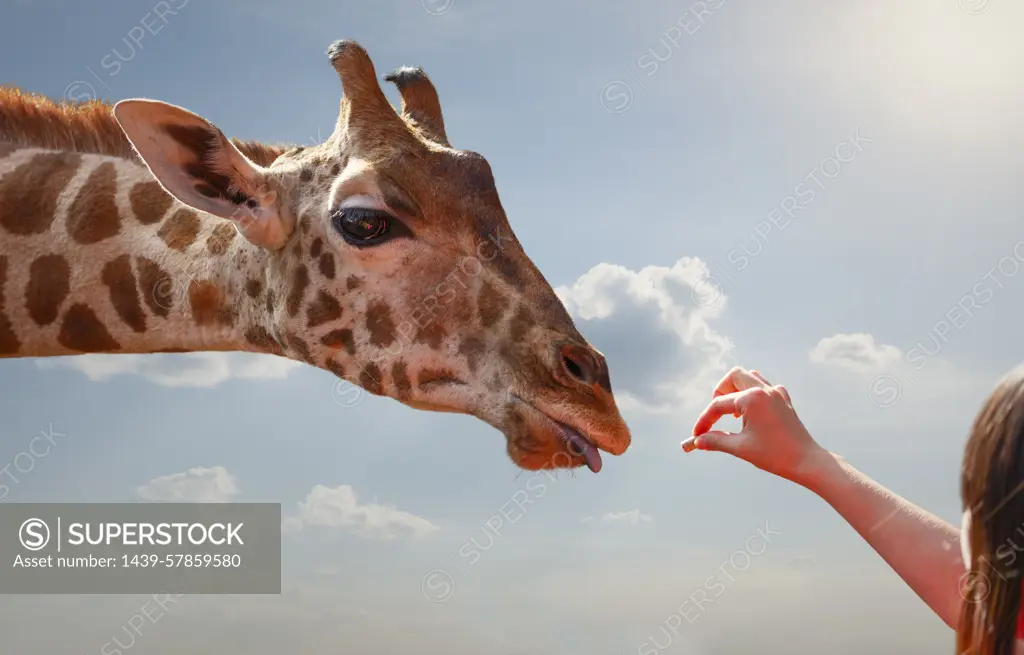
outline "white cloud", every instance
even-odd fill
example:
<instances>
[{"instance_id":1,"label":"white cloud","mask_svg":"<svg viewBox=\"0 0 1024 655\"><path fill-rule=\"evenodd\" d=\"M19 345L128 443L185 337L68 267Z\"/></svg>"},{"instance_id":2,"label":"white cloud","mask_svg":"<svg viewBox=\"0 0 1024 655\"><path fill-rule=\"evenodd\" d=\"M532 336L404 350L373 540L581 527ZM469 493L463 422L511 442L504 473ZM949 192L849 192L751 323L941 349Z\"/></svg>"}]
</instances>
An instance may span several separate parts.
<instances>
[{"instance_id":1,"label":"white cloud","mask_svg":"<svg viewBox=\"0 0 1024 655\"><path fill-rule=\"evenodd\" d=\"M93 354L37 359L35 364L44 369L67 368L78 371L94 381L102 381L117 375L138 375L156 384L167 387L212 387L232 378L253 380L284 379L300 363L281 357L248 353L199 352L176 354Z\"/></svg>"},{"instance_id":2,"label":"white cloud","mask_svg":"<svg viewBox=\"0 0 1024 655\"><path fill-rule=\"evenodd\" d=\"M239 493L235 477L220 465L210 468L192 468L185 472L154 478L144 485L137 488L137 494L142 500L170 502L228 502Z\"/></svg>"},{"instance_id":3,"label":"white cloud","mask_svg":"<svg viewBox=\"0 0 1024 655\"><path fill-rule=\"evenodd\" d=\"M865 333L856 333L852 334L839 334L821 339L808 353L812 362L834 367L858 373L871 373L886 369L903 356L901 351L894 346L883 344L876 344L873 336Z\"/></svg>"},{"instance_id":4,"label":"white cloud","mask_svg":"<svg viewBox=\"0 0 1024 655\"><path fill-rule=\"evenodd\" d=\"M284 528L289 531L298 530L305 526L333 527L347 529L362 537L388 540L398 537L423 537L440 529L426 519L395 508L374 503L360 504L351 485L342 485L332 488L317 484L310 492L304 502L299 502L299 515L285 519Z\"/></svg>"},{"instance_id":5,"label":"white cloud","mask_svg":"<svg viewBox=\"0 0 1024 655\"><path fill-rule=\"evenodd\" d=\"M608 357L613 387L623 408L636 407L657 411L670 411L697 405L706 399L707 392L727 367L727 357L732 348L731 341L710 325L724 310L727 299L700 259L683 257L670 267L648 266L636 271L606 263L599 264L580 276L572 285L559 287L556 291L586 337Z\"/></svg>"},{"instance_id":6,"label":"white cloud","mask_svg":"<svg viewBox=\"0 0 1024 655\"><path fill-rule=\"evenodd\" d=\"M639 509L634 509L627 511L605 513L598 518L590 517L586 517L581 521L585 523L592 523L598 521L612 523L623 523L631 525L637 525L642 522L647 523L652 522L652 515L641 513Z\"/></svg>"}]
</instances>

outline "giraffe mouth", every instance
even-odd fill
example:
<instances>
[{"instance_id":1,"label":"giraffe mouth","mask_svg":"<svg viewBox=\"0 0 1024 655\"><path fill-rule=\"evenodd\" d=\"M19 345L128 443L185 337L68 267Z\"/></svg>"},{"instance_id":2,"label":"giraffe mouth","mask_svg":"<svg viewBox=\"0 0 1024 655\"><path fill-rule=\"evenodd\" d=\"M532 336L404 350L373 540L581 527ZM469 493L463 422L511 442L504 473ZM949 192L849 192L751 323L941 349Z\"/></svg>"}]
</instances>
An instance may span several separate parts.
<instances>
[{"instance_id":1,"label":"giraffe mouth","mask_svg":"<svg viewBox=\"0 0 1024 655\"><path fill-rule=\"evenodd\" d=\"M541 416L553 427L555 432L564 444L568 454L576 458L582 457L588 468L594 473L598 473L601 469L603 464L599 449L593 442L578 431L516 395L512 395L514 399L531 408Z\"/></svg>"},{"instance_id":2,"label":"giraffe mouth","mask_svg":"<svg viewBox=\"0 0 1024 655\"><path fill-rule=\"evenodd\" d=\"M602 459L598 448L585 437L572 428L550 417L547 417L555 423L562 433L562 437L565 442L568 449L571 454L584 457L586 463L589 469L594 473L598 473L602 467Z\"/></svg>"}]
</instances>

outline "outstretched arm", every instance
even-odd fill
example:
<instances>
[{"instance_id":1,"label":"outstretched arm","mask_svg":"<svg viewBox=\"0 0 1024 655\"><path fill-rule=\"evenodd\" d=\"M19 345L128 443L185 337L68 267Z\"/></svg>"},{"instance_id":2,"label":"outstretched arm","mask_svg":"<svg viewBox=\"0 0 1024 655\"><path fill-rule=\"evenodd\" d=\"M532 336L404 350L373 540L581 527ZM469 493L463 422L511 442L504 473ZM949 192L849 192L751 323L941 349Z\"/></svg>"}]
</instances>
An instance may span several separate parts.
<instances>
[{"instance_id":1,"label":"outstretched arm","mask_svg":"<svg viewBox=\"0 0 1024 655\"><path fill-rule=\"evenodd\" d=\"M726 452L742 459L761 469L798 483L812 491L832 506L947 625L956 629L961 604L960 581L966 570L962 560L958 529L890 491L851 466L841 457L823 449L812 438L797 416L785 387L772 385L755 371L736 368L719 383L713 400L697 420L693 432L695 438L683 443L683 448L688 452L695 449ZM718 419L730 414L743 418L743 429L737 433L710 431Z\"/></svg>"},{"instance_id":2,"label":"outstretched arm","mask_svg":"<svg viewBox=\"0 0 1024 655\"><path fill-rule=\"evenodd\" d=\"M821 457L822 461L808 476L803 485L830 504L941 619L955 631L958 622L961 602L960 582L966 571L961 554L959 529L899 496L849 465L841 456L826 452Z\"/></svg>"}]
</instances>

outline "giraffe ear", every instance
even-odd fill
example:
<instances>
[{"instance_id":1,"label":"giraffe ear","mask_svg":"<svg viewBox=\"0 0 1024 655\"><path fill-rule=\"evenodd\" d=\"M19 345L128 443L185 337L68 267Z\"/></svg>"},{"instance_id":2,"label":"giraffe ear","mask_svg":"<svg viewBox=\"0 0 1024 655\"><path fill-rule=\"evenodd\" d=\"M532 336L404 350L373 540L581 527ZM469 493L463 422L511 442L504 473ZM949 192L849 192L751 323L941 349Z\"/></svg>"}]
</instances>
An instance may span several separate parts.
<instances>
[{"instance_id":1,"label":"giraffe ear","mask_svg":"<svg viewBox=\"0 0 1024 655\"><path fill-rule=\"evenodd\" d=\"M291 231L279 210L278 197L265 170L251 161L213 124L186 109L154 100L133 99L118 102L113 109L116 119L143 161L160 184L174 197L193 208L233 221L245 237L254 244L271 249L282 248Z\"/></svg>"}]
</instances>

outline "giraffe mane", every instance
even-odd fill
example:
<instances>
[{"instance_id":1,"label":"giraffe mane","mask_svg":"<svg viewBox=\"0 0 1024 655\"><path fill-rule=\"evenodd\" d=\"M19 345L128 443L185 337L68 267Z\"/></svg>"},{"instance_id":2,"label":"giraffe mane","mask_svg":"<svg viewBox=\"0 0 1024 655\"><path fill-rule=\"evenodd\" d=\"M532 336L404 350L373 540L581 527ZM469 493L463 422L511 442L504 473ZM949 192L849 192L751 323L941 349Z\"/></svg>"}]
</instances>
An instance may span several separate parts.
<instances>
[{"instance_id":1,"label":"giraffe mane","mask_svg":"<svg viewBox=\"0 0 1024 655\"><path fill-rule=\"evenodd\" d=\"M27 92L13 86L0 86L0 142L6 142L25 147L38 147L71 152L90 153L114 156L143 163L114 117L111 104L98 100L58 103L43 95ZM237 148L259 166L269 166L279 155L294 147L289 145L270 145L255 141L231 139Z\"/></svg>"}]
</instances>

